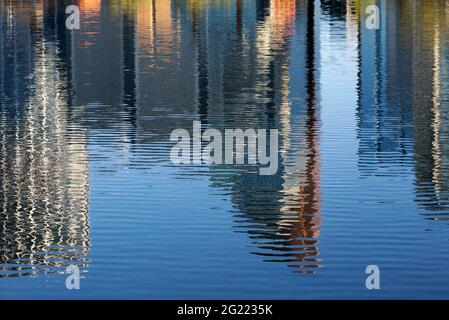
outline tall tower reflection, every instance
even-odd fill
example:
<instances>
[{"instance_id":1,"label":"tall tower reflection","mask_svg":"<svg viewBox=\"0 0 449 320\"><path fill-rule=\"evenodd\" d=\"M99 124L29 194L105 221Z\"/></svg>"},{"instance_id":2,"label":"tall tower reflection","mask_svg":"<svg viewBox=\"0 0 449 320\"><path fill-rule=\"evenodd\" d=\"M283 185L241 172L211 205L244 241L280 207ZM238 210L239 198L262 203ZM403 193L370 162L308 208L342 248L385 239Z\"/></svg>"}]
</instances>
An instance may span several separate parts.
<instances>
[{"instance_id":1,"label":"tall tower reflection","mask_svg":"<svg viewBox=\"0 0 449 320\"><path fill-rule=\"evenodd\" d=\"M417 203L427 210L425 216L430 219L441 220L447 220L449 212L449 170L447 159L449 155L449 150L447 146L448 136L448 119L446 113L448 107L447 92L446 88L449 78L447 70L449 64L446 46L442 44L449 42L449 34L447 30L449 5L442 1L433 2L428 1L411 4L408 13L412 24L421 26L415 30L411 44L413 52L413 109L414 137L416 188Z\"/></svg>"},{"instance_id":2,"label":"tall tower reflection","mask_svg":"<svg viewBox=\"0 0 449 320\"><path fill-rule=\"evenodd\" d=\"M138 143L164 143L175 128L191 128L193 116L196 112L196 84L195 75L198 69L195 65L195 53L192 46L195 40L191 35L189 22L185 18L185 7L176 8L173 0L136 0L137 25L136 34L137 51L136 55L138 72L136 81L137 89L137 137Z\"/></svg>"},{"instance_id":3,"label":"tall tower reflection","mask_svg":"<svg viewBox=\"0 0 449 320\"><path fill-rule=\"evenodd\" d=\"M68 50L67 41L65 37L64 12L59 9L64 3L49 0L36 2L33 6L24 2L4 1L0 3L0 48L0 84L1 88L0 111L0 277L27 275L44 270L51 272L51 267L60 267L70 264L86 265L88 261L89 239L88 204L89 181L87 161L87 139L85 129L69 121L74 115L67 103L70 99L69 73L66 66Z\"/></svg>"},{"instance_id":4,"label":"tall tower reflection","mask_svg":"<svg viewBox=\"0 0 449 320\"><path fill-rule=\"evenodd\" d=\"M319 100L317 94L318 90L316 81L317 75L317 39L315 29L315 1L308 1L303 9L307 13L305 48L305 60L306 70L301 70L305 75L305 112L300 119L303 118L304 138L296 143L303 143L306 151L303 156L305 162L299 167L302 171L299 189L299 195L295 193L295 188L291 189L292 184L287 182L295 174L288 174L288 166L286 166L286 173L284 177L284 192L291 197L286 197L282 211L284 217L283 227L288 226L292 231L291 235L294 255L292 262L296 263L295 267L311 272L308 268L314 268L319 266L318 251L318 242L320 227L320 173L319 138ZM289 212L293 212L293 220L284 218L290 216ZM297 200L292 203L290 199ZM296 165L295 170L299 170Z\"/></svg>"},{"instance_id":5,"label":"tall tower reflection","mask_svg":"<svg viewBox=\"0 0 449 320\"><path fill-rule=\"evenodd\" d=\"M207 119L207 126L223 130L227 128L279 128L280 140L279 170L274 176L259 176L257 168L250 166L237 166L215 165L211 167L211 179L213 187L229 190L235 210L235 231L247 233L256 248L254 252L266 261L285 263L297 272L312 273L319 266L318 251L318 241L320 225L320 203L318 133L319 119L316 91L317 60L314 1L274 1L238 2L191 6L190 13L197 55L198 99L198 112L201 120ZM207 23L216 16L225 20L219 27ZM234 14L224 14L225 10Z\"/></svg>"},{"instance_id":6,"label":"tall tower reflection","mask_svg":"<svg viewBox=\"0 0 449 320\"><path fill-rule=\"evenodd\" d=\"M366 0L359 3L361 16L365 17L365 10L368 5L377 4L381 11L381 26L379 30L367 29L364 19L360 19L359 30L359 53L360 61L358 115L359 154L359 165L362 175L394 175L405 173L407 165L411 160L413 149L412 100L411 95L407 93L411 86L412 75L410 51L408 26L404 26L404 19L395 15L405 15L404 9L398 10L399 3L393 2ZM403 166L405 170L397 170Z\"/></svg>"}]
</instances>

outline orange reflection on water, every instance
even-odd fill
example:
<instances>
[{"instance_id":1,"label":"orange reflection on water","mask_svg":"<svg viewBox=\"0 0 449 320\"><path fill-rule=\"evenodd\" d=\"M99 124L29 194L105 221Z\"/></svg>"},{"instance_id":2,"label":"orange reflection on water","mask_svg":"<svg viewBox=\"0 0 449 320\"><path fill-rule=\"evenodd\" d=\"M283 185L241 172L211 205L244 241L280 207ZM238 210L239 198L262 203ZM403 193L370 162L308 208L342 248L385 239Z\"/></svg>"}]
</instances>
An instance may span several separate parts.
<instances>
[{"instance_id":1,"label":"orange reflection on water","mask_svg":"<svg viewBox=\"0 0 449 320\"><path fill-rule=\"evenodd\" d=\"M140 56L147 56L154 57L156 51L163 62L170 62L169 54L173 52L173 47L176 42L175 40L176 26L173 20L171 9L172 5L172 0L156 0L152 1L138 0L136 4L137 26L137 44Z\"/></svg>"},{"instance_id":2,"label":"orange reflection on water","mask_svg":"<svg viewBox=\"0 0 449 320\"><path fill-rule=\"evenodd\" d=\"M284 37L292 35L293 29L293 24L296 18L296 0L273 0L270 7L272 27L272 32L274 43L282 43Z\"/></svg>"},{"instance_id":3,"label":"orange reflection on water","mask_svg":"<svg viewBox=\"0 0 449 320\"><path fill-rule=\"evenodd\" d=\"M79 6L80 10L83 14L84 15L93 16L97 16L100 14L101 6L101 0L79 0Z\"/></svg>"}]
</instances>

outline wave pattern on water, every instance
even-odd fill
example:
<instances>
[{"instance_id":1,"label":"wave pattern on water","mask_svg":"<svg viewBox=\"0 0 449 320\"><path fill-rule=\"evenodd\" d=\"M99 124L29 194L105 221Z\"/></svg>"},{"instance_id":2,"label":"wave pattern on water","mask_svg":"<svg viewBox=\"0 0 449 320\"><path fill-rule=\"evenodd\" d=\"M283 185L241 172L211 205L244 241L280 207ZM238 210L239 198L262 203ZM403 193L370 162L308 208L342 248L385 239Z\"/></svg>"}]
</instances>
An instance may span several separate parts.
<instances>
[{"instance_id":1,"label":"wave pattern on water","mask_svg":"<svg viewBox=\"0 0 449 320\"><path fill-rule=\"evenodd\" d=\"M329 297L331 291L350 291L348 295L358 297L366 294L359 278L367 264L378 263L389 271L387 298L425 288L438 298L447 286L447 222L449 215L449 112L449 7L444 0L400 1L257 0L215 1L133 0L129 1L75 0L82 13L80 30L67 31L65 7L73 1L40 0L20 1L0 2L0 279L9 285L8 296L30 288L37 291L45 285L12 280L25 277L64 279L64 267L74 263L82 268L88 290L79 293L84 297L120 297L113 285L136 297L229 297L238 291L240 297ZM257 165L173 165L170 161L171 131L182 128L192 132L192 121L200 121L204 129L279 129L278 171L273 176L261 176ZM366 7L375 2L382 12L379 30L366 29L363 18ZM391 279L408 279L400 284ZM410 265L421 266L409 271Z\"/></svg>"}]
</instances>

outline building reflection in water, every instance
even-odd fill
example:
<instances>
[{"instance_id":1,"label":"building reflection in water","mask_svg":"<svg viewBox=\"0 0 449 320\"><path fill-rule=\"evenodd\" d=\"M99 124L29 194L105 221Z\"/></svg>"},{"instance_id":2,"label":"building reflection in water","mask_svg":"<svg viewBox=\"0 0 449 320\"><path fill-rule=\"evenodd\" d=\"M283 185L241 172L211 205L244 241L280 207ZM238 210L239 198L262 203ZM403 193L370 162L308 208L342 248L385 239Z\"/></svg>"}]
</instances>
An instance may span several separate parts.
<instances>
[{"instance_id":1,"label":"building reflection in water","mask_svg":"<svg viewBox=\"0 0 449 320\"><path fill-rule=\"evenodd\" d=\"M315 8L313 1L287 1L257 1L253 3L242 1L206 6L192 6L189 12L196 49L197 87L197 108L200 120L209 126L223 130L227 128L278 128L280 132L279 170L274 176L259 176L257 168L249 166L230 167L213 165L210 172L213 187L230 191L235 211L235 231L248 234L255 248L254 253L263 257L264 261L285 263L299 272L313 273L320 264L318 256L318 241L320 225L319 155L318 142L319 113L316 92L317 61L314 12ZM216 16L225 17L226 23L219 26L208 23ZM290 54L295 56L294 63L290 62ZM227 11L233 14L223 14Z\"/></svg>"},{"instance_id":2,"label":"building reflection in water","mask_svg":"<svg viewBox=\"0 0 449 320\"><path fill-rule=\"evenodd\" d=\"M325 1L299 0L211 1L130 0L126 1L86 0L76 1L83 13L80 31L72 32L65 30L65 1L40 0L33 6L11 1L1 2L0 25L1 46L0 147L1 276L32 274L38 265L44 268L75 263L87 266L89 250L89 182L88 161L96 160L97 153L87 154L87 143L95 143L129 158L130 169L143 170L157 163L168 163L170 132L178 128L190 128L193 120L201 120L204 126L223 130L227 128L278 128L280 133L279 171L274 176L259 176L257 167L213 165L207 171L212 187L229 197L233 206L235 231L247 234L253 245L252 251L266 261L285 263L295 272L314 273L320 265L319 242L321 224L320 153L320 43L319 24L344 23L346 40L358 43L359 64L357 114L358 167L362 178L406 174L412 166L416 177L416 201L431 218L444 218L448 197L447 107L448 103L448 47L447 17L448 6L442 1ZM367 30L361 18L366 6L377 2L382 11L380 31ZM194 169L192 174L205 174ZM144 152L135 145L145 146Z\"/></svg>"},{"instance_id":3,"label":"building reflection in water","mask_svg":"<svg viewBox=\"0 0 449 320\"><path fill-rule=\"evenodd\" d=\"M414 167L417 204L424 209L423 214L430 219L447 219L449 194L447 158L449 154L447 146L448 130L447 110L448 106L447 89L449 81L447 44L449 40L449 33L447 29L449 5L444 1L421 1L417 2L395 1L379 1L367 0L362 2L362 7L374 3L379 5L382 13L380 29L376 31L368 30L361 23L359 52L360 58L359 103L358 112L359 124L359 166L363 175L406 175L410 167Z\"/></svg>"},{"instance_id":4,"label":"building reflection in water","mask_svg":"<svg viewBox=\"0 0 449 320\"><path fill-rule=\"evenodd\" d=\"M373 30L367 29L364 23L360 23L360 38L359 51L360 61L358 123L359 131L359 166L363 176L376 175L395 175L399 173L407 174L409 166L412 160L413 149L412 96L409 91L412 86L411 62L413 58L409 53L410 48L407 43L412 35L403 24L402 19L393 16L404 10L395 8L400 3L392 3L378 2L382 13L380 30ZM368 0L361 2L362 10L377 1ZM397 33L406 33L404 36Z\"/></svg>"},{"instance_id":5,"label":"building reflection in water","mask_svg":"<svg viewBox=\"0 0 449 320\"><path fill-rule=\"evenodd\" d=\"M191 126L192 120L198 119L208 126L220 129L231 128L279 128L281 135L280 170L276 176L261 178L253 167L212 167L210 179L216 188L230 191L236 213L235 228L248 234L257 249L254 253L264 256L265 261L280 261L308 272L319 265L317 244L320 226L318 129L319 123L316 91L317 57L313 1L246 1L180 2L156 0L116 1L85 0L78 3L83 14L80 31L72 34L61 31L64 14L62 2L42 1L37 10L43 17L32 22L25 20L22 24L37 35L28 50L35 62L17 82L25 86L26 81L33 81L22 91L28 95L17 102L14 112L23 111L20 115L7 115L17 119L17 134L2 132L3 139L16 139L11 143L18 149L2 147L9 152L2 157L5 178L2 185L5 196L3 213L5 217L4 238L9 241L25 242L14 230L19 230L29 236L29 244L7 245L10 256L5 256L5 264L27 256L31 262L35 252L43 252L43 266L52 254L49 248L59 247L67 251L79 249L80 259L88 255L88 202L87 139L99 139L95 133L115 132L111 139L129 142L108 144L125 152L129 144L145 144L156 149L167 144L167 138L173 129ZM152 161L167 161L167 154L157 154L144 164L131 147L131 164L136 158L135 169L150 166ZM18 220L17 211L32 215L34 219ZM11 7L17 14L32 9ZM49 232L45 236L36 234L34 220L38 230ZM22 168L11 164L21 158ZM217 19L225 19L221 24L209 22ZM297 56L294 63L290 63L290 54ZM3 42L4 51L9 50L8 42ZM44 22L50 14L56 20ZM15 202L33 200L30 205ZM2 36L7 37L9 31L2 29ZM37 179L34 184L23 178ZM54 32L48 25L58 25ZM9 114L4 106L2 116ZM33 174L46 175L44 179ZM32 122L36 117L42 122ZM29 191L22 191L25 184Z\"/></svg>"},{"instance_id":6,"label":"building reflection in water","mask_svg":"<svg viewBox=\"0 0 449 320\"><path fill-rule=\"evenodd\" d=\"M89 246L88 197L89 185L86 129L70 121L76 114L76 110L70 108L70 80L67 39L60 36L65 34L64 19L58 18L58 5L64 6L53 1L42 1L34 6L22 2L2 1L0 5L0 33L1 37L0 66L1 87L0 110L0 277L31 275L41 272L57 272L58 268L71 264L87 267Z\"/></svg>"}]
</instances>

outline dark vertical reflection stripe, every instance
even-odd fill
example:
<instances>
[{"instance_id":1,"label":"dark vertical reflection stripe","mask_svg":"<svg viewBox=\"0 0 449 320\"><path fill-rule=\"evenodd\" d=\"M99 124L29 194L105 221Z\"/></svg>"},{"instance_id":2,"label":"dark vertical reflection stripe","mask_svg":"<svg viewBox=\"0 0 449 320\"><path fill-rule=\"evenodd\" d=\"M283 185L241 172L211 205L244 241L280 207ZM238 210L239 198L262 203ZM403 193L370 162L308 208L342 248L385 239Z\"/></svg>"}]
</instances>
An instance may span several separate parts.
<instances>
[{"instance_id":1,"label":"dark vertical reflection stripe","mask_svg":"<svg viewBox=\"0 0 449 320\"><path fill-rule=\"evenodd\" d=\"M136 96L136 46L135 42L136 28L136 23L135 18L136 13L133 8L124 14L123 19L123 63L124 77L123 81L124 87L123 89L124 93L124 103L129 118L127 119L131 124L132 126L137 127Z\"/></svg>"}]
</instances>

